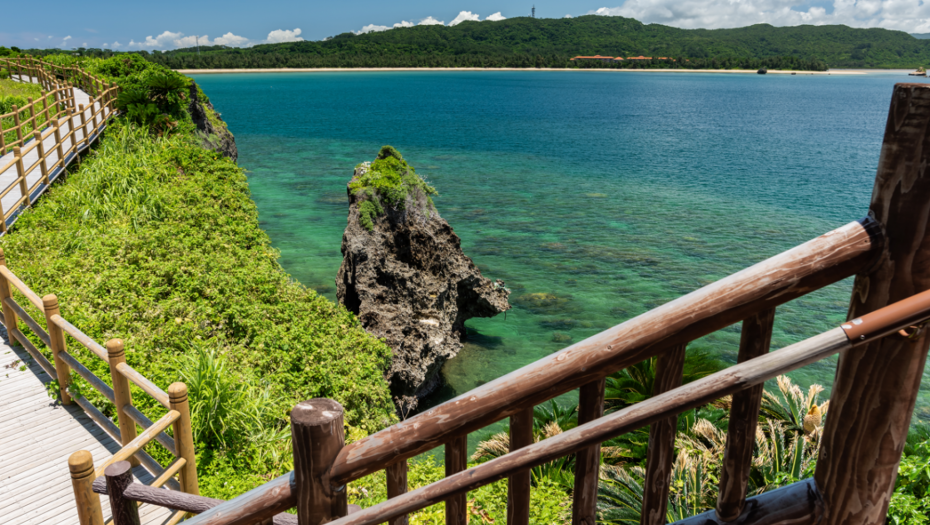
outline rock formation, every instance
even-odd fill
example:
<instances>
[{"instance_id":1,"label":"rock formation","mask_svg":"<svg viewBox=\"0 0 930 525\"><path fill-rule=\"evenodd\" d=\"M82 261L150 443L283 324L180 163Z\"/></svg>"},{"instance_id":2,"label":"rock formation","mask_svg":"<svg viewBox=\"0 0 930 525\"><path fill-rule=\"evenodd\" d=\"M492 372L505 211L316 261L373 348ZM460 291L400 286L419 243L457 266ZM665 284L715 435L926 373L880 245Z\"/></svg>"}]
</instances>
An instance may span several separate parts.
<instances>
[{"instance_id":1,"label":"rock formation","mask_svg":"<svg viewBox=\"0 0 930 525\"><path fill-rule=\"evenodd\" d=\"M336 280L338 300L357 315L368 332L386 341L393 351L393 363L388 375L393 395L406 400L406 406L440 386L439 370L445 361L453 357L462 349L466 320L475 317L491 317L509 309L508 292L501 281L494 282L482 276L475 264L461 250L459 237L436 210L430 197L436 191L423 181L393 148L385 146L373 163L363 163L357 167L348 186L349 208L348 224L342 240L343 261Z\"/></svg>"},{"instance_id":2,"label":"rock formation","mask_svg":"<svg viewBox=\"0 0 930 525\"><path fill-rule=\"evenodd\" d=\"M205 105L201 100L207 98L202 96L196 82L191 81L189 95L190 100L188 109L193 121L197 128L197 134L204 148L216 151L235 162L238 156L237 147L233 136L222 119L219 113L215 111L212 103L207 100Z\"/></svg>"}]
</instances>

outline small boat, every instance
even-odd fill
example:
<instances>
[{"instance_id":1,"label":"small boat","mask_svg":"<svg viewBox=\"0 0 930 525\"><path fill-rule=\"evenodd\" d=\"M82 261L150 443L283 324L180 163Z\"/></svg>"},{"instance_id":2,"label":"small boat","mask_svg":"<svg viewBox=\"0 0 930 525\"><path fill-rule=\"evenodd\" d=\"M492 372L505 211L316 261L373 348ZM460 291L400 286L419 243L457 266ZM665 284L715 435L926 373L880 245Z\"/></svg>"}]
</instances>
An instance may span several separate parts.
<instances>
[{"instance_id":1,"label":"small boat","mask_svg":"<svg viewBox=\"0 0 930 525\"><path fill-rule=\"evenodd\" d=\"M921 67L914 72L910 73L909 72L909 76L917 76L926 77L927 75L925 68Z\"/></svg>"}]
</instances>

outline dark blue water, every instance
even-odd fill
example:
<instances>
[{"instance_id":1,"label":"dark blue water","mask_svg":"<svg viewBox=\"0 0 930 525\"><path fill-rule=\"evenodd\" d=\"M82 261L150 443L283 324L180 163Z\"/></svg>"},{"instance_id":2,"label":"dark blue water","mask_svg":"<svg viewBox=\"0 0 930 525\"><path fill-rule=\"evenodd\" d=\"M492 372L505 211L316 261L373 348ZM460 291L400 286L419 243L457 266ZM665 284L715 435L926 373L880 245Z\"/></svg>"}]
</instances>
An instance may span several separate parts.
<instances>
[{"instance_id":1,"label":"dark blue water","mask_svg":"<svg viewBox=\"0 0 930 525\"><path fill-rule=\"evenodd\" d=\"M373 159L381 145L393 144L440 193L436 206L462 238L464 248L489 278L506 280L515 308L505 317L468 322L475 331L464 351L443 369L448 385L442 396L460 393L697 288L866 214L893 84L909 78L889 75L849 76L781 76L600 72L348 72L344 73L195 75L237 137L241 165L250 171L250 185L263 223L293 277L333 299L346 213L345 186L356 163ZM847 281L779 308L773 346L777 348L834 327L845 318L851 282ZM738 324L692 344L734 363L740 331ZM832 383L835 361L825 361L793 374L800 383ZM919 401L918 414L930 418L930 396Z\"/></svg>"}]
</instances>

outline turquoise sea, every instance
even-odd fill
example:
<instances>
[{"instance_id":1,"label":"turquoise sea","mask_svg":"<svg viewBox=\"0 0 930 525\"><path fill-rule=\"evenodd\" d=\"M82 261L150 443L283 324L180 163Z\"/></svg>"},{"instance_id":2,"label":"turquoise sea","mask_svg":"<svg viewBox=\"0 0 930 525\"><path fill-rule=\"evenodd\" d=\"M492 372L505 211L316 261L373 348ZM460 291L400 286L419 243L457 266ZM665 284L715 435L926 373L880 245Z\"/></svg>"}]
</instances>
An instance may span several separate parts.
<instances>
[{"instance_id":1,"label":"turquoise sea","mask_svg":"<svg viewBox=\"0 0 930 525\"><path fill-rule=\"evenodd\" d=\"M462 247L488 278L506 280L514 307L506 316L469 321L472 333L464 351L442 369L447 385L431 402L447 399L729 274L860 217L867 211L893 84L910 79L898 75L808 76L597 72L365 72L269 74L194 75L234 132L262 224L281 253L283 266L296 279L333 300L347 205L345 187L357 163L373 159L381 145L392 144L440 193L436 207L462 239ZM850 279L777 309L773 349L832 328L844 320L851 284ZM691 344L735 363L740 328L738 324ZM836 361L827 360L792 374L799 383L831 385ZM930 420L930 374L926 374L917 416ZM541 303L526 296L539 293L556 296Z\"/></svg>"}]
</instances>

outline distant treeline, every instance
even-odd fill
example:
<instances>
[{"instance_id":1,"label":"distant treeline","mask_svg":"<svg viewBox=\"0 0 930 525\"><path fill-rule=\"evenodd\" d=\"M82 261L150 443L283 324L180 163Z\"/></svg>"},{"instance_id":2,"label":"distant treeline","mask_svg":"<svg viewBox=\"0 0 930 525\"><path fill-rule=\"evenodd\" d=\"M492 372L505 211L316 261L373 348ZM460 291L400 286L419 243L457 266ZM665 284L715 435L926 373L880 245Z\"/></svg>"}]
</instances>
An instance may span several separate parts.
<instances>
[{"instance_id":1,"label":"distant treeline","mask_svg":"<svg viewBox=\"0 0 930 525\"><path fill-rule=\"evenodd\" d=\"M571 61L571 55L506 54L502 55L389 55L349 54L341 53L332 55L267 53L251 54L245 50L230 50L230 53L209 53L198 56L196 52L178 53L164 53L149 55L148 59L174 69L239 69L262 68L341 68L384 67L389 68L416 67L552 68L631 69L680 68L693 69L722 68L758 69L762 68L824 71L828 68L824 62L815 59L809 60L792 57L775 57L760 59L744 57L724 57L687 59L681 56L676 59L628 60L606 63L598 61Z\"/></svg>"},{"instance_id":2,"label":"distant treeline","mask_svg":"<svg viewBox=\"0 0 930 525\"><path fill-rule=\"evenodd\" d=\"M765 24L733 29L686 30L619 17L583 16L572 19L538 19L522 17L493 22L465 22L452 27L438 25L409 27L359 35L346 33L322 40L259 45L248 48L230 48L215 46L149 53L141 52L148 60L176 69L230 68L405 67L531 67L651 68L668 67L824 70L828 67L912 68L930 64L930 40L922 40L903 32L876 28L858 29L842 26L775 27ZM671 57L677 61L625 61L614 64L595 62L580 63L569 60L576 55ZM98 50L84 50L89 54L107 52ZM35 55L43 51L28 50Z\"/></svg>"}]
</instances>

